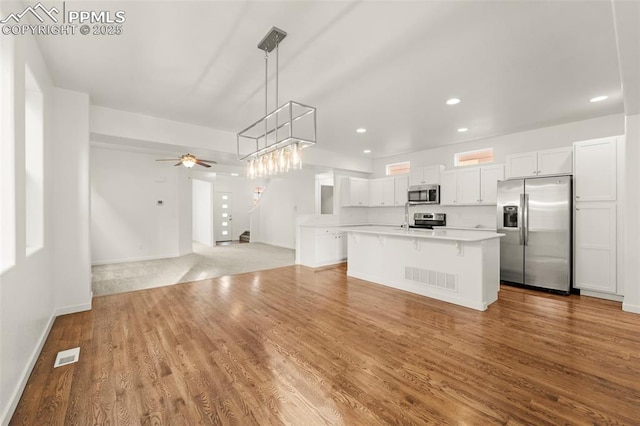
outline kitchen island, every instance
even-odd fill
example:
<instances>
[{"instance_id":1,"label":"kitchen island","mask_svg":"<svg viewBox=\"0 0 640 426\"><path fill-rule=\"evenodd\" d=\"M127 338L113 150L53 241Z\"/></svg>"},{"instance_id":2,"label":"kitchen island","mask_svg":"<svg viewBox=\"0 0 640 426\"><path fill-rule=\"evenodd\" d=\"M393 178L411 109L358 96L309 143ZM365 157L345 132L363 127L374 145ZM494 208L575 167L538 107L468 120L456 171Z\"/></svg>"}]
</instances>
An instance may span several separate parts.
<instances>
[{"instance_id":1,"label":"kitchen island","mask_svg":"<svg viewBox=\"0 0 640 426\"><path fill-rule=\"evenodd\" d=\"M500 266L500 247L499 238L504 235L491 231L439 229L434 230L410 229L388 226L354 226L341 228L348 233L348 275L357 278L388 286L482 311L486 310L490 304L497 300L499 288Z\"/></svg>"}]
</instances>

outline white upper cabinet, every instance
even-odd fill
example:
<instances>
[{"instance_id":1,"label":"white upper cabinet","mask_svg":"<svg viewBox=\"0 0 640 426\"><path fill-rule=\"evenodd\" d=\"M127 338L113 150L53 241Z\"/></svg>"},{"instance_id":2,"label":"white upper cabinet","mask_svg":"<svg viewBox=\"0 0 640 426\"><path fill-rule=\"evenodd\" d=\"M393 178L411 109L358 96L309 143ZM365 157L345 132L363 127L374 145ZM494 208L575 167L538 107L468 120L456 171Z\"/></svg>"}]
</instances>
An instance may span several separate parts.
<instances>
[{"instance_id":1,"label":"white upper cabinet","mask_svg":"<svg viewBox=\"0 0 640 426\"><path fill-rule=\"evenodd\" d=\"M535 177L537 174L537 152L530 152L526 153L522 153L510 155L506 157L507 176L511 178L524 177Z\"/></svg>"},{"instance_id":2,"label":"white upper cabinet","mask_svg":"<svg viewBox=\"0 0 640 426\"><path fill-rule=\"evenodd\" d=\"M575 187L575 197L576 201L616 201L616 178L617 174L616 161L616 137L605 138L578 142L574 143L575 169L574 181Z\"/></svg>"},{"instance_id":3,"label":"white upper cabinet","mask_svg":"<svg viewBox=\"0 0 640 426\"><path fill-rule=\"evenodd\" d=\"M491 166L480 167L480 204L491 205L496 205L497 201L497 182L504 180L505 176L504 165L495 165Z\"/></svg>"},{"instance_id":4,"label":"white upper cabinet","mask_svg":"<svg viewBox=\"0 0 640 426\"><path fill-rule=\"evenodd\" d=\"M350 177L344 177L341 182L341 205L344 207L352 206L359 207L365 207L369 206L369 180L367 179Z\"/></svg>"},{"instance_id":5,"label":"white upper cabinet","mask_svg":"<svg viewBox=\"0 0 640 426\"><path fill-rule=\"evenodd\" d=\"M441 174L440 199L440 205L457 205L457 170L448 170L450 171L445 171Z\"/></svg>"},{"instance_id":6,"label":"white upper cabinet","mask_svg":"<svg viewBox=\"0 0 640 426\"><path fill-rule=\"evenodd\" d=\"M556 175L564 175L573 173L572 154L572 147L566 147L562 148L552 149L547 150L507 155L506 162L507 169L506 173L508 178L533 177Z\"/></svg>"},{"instance_id":7,"label":"white upper cabinet","mask_svg":"<svg viewBox=\"0 0 640 426\"><path fill-rule=\"evenodd\" d=\"M441 184L440 175L445 169L443 165L432 165L434 166L412 167L409 176L409 185L411 186L415 185L434 184Z\"/></svg>"},{"instance_id":8,"label":"white upper cabinet","mask_svg":"<svg viewBox=\"0 0 640 426\"><path fill-rule=\"evenodd\" d=\"M572 154L573 152L572 147L564 147L566 148L551 149L538 152L538 176L547 175L571 174L573 171L573 158Z\"/></svg>"},{"instance_id":9,"label":"white upper cabinet","mask_svg":"<svg viewBox=\"0 0 640 426\"><path fill-rule=\"evenodd\" d=\"M456 200L456 204L461 205L480 204L480 168L474 168L472 169L465 169L457 170L457 182L456 187L457 193Z\"/></svg>"},{"instance_id":10,"label":"white upper cabinet","mask_svg":"<svg viewBox=\"0 0 640 426\"><path fill-rule=\"evenodd\" d=\"M494 165L474 168L444 171L442 174L441 191L441 205L495 205L497 198L497 182L504 179L504 165Z\"/></svg>"},{"instance_id":11,"label":"white upper cabinet","mask_svg":"<svg viewBox=\"0 0 640 426\"><path fill-rule=\"evenodd\" d=\"M408 199L408 190L409 176L398 176L394 178L395 185L395 189L394 206L404 206Z\"/></svg>"},{"instance_id":12,"label":"white upper cabinet","mask_svg":"<svg viewBox=\"0 0 640 426\"><path fill-rule=\"evenodd\" d=\"M394 206L395 200L395 179L391 177L387 178L373 179L369 181L369 206L374 207L390 207Z\"/></svg>"}]
</instances>

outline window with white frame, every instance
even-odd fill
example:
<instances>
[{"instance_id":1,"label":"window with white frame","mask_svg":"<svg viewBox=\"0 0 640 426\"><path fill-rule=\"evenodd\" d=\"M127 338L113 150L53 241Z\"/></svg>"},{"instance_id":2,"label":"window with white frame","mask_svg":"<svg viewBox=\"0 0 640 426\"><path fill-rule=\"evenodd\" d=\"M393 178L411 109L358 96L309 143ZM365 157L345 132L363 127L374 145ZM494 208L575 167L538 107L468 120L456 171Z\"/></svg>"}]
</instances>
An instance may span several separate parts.
<instances>
[{"instance_id":1,"label":"window with white frame","mask_svg":"<svg viewBox=\"0 0 640 426\"><path fill-rule=\"evenodd\" d=\"M44 141L44 99L42 91L36 79L28 65L25 65L25 128L24 132L25 140L25 174L26 232L26 252L28 256L44 246L44 169L43 159Z\"/></svg>"},{"instance_id":2,"label":"window with white frame","mask_svg":"<svg viewBox=\"0 0 640 426\"><path fill-rule=\"evenodd\" d=\"M407 174L410 172L410 161L404 161L406 162L401 162L389 164L386 165L386 175L389 176Z\"/></svg>"},{"instance_id":3,"label":"window with white frame","mask_svg":"<svg viewBox=\"0 0 640 426\"><path fill-rule=\"evenodd\" d=\"M464 166L475 165L493 162L494 158L493 153L493 147L478 150L456 153L454 157L454 166Z\"/></svg>"}]
</instances>

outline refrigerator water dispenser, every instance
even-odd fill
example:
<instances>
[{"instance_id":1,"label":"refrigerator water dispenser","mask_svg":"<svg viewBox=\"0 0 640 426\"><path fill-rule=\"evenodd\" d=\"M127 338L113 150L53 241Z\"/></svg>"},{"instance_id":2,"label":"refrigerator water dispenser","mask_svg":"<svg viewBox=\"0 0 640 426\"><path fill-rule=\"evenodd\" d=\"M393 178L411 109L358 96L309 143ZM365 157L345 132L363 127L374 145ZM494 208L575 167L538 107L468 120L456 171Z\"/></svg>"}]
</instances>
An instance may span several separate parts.
<instances>
[{"instance_id":1,"label":"refrigerator water dispenser","mask_svg":"<svg viewBox=\"0 0 640 426\"><path fill-rule=\"evenodd\" d=\"M506 228L518 228L518 206L503 206L503 226Z\"/></svg>"}]
</instances>

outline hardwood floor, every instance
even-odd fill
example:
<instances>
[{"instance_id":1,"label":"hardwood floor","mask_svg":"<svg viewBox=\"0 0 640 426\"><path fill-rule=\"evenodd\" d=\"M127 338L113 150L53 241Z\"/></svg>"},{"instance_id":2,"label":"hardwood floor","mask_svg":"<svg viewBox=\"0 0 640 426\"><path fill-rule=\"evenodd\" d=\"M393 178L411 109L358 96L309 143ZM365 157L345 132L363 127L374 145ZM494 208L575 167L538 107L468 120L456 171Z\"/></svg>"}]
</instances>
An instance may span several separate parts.
<instances>
[{"instance_id":1,"label":"hardwood floor","mask_svg":"<svg viewBox=\"0 0 640 426\"><path fill-rule=\"evenodd\" d=\"M344 266L316 270L295 266L284 268L95 298L92 311L57 318L10 424L42 425L133 424L189 425L194 424L280 424L303 425L326 424L365 425L394 424L638 424L640 420L640 316L622 312L619 303L578 296L560 296L503 286L498 300L484 313L346 277ZM80 345L80 362L53 369L56 352Z\"/></svg>"}]
</instances>

